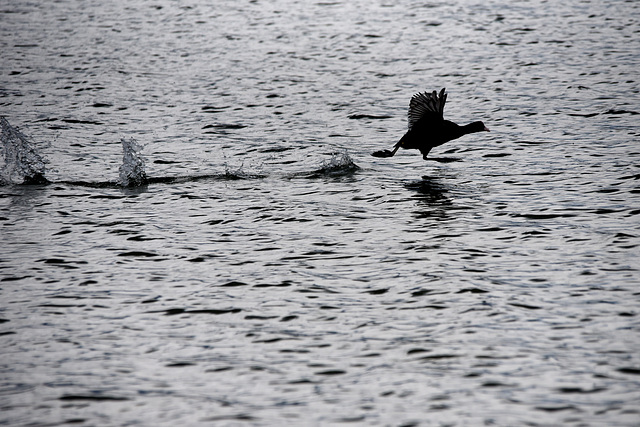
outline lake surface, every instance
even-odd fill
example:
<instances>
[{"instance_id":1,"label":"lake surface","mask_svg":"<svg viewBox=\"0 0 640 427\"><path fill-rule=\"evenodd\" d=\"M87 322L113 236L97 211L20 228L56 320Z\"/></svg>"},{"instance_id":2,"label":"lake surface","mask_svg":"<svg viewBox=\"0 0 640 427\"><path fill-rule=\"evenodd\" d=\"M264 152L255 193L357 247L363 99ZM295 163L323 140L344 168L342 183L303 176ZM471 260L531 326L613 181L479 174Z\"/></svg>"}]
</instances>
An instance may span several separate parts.
<instances>
[{"instance_id":1,"label":"lake surface","mask_svg":"<svg viewBox=\"0 0 640 427\"><path fill-rule=\"evenodd\" d=\"M3 184L0 188L0 425L163 426L187 425L546 426L639 426L640 415L640 1L609 1L309 1L16 1L0 0L0 113L3 117ZM481 119L492 131L469 135L433 150L428 162L416 151L401 151L393 158L372 158L371 152L390 148L405 133L408 102L414 93L444 88L450 93L444 117L461 124ZM45 183L21 185L25 163L40 165L33 156L46 160ZM122 167L147 183L122 181ZM7 156L31 148L29 159Z\"/></svg>"}]
</instances>

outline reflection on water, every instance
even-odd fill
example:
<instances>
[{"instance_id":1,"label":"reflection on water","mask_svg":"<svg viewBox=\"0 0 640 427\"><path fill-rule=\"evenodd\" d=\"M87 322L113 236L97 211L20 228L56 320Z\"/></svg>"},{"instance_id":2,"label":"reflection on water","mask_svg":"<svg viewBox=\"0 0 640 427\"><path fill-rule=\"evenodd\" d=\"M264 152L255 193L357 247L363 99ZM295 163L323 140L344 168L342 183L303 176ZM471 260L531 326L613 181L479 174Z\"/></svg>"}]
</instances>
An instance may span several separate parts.
<instances>
[{"instance_id":1,"label":"reflection on water","mask_svg":"<svg viewBox=\"0 0 640 427\"><path fill-rule=\"evenodd\" d=\"M410 182L405 184L405 188L417 193L411 196L411 200L417 200L416 208L413 212L417 218L433 218L444 219L451 214L448 209L452 204L452 200L448 197L449 189L439 178L423 176L422 180Z\"/></svg>"},{"instance_id":2,"label":"reflection on water","mask_svg":"<svg viewBox=\"0 0 640 427\"><path fill-rule=\"evenodd\" d=\"M405 188L416 192L417 194L413 197L430 205L441 205L450 204L451 202L446 195L449 191L447 187L440 179L426 176L422 176L422 180L412 182L405 184Z\"/></svg>"}]
</instances>

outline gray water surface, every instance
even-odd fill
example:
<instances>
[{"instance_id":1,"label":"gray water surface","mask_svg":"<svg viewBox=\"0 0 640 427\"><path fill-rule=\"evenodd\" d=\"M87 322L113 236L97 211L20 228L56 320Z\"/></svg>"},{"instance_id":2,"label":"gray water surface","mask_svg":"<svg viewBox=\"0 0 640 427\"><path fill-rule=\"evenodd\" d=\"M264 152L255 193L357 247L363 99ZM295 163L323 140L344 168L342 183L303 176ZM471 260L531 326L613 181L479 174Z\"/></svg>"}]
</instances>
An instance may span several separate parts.
<instances>
[{"instance_id":1,"label":"gray water surface","mask_svg":"<svg viewBox=\"0 0 640 427\"><path fill-rule=\"evenodd\" d=\"M640 3L632 1L357 1L307 2L293 1L0 1L0 114L46 158L46 184L0 186L0 425L175 426L201 425L558 426L640 426L640 246L640 77ZM444 88L450 93L444 116L460 124L482 119L492 132L469 135L433 150L427 162L416 152L402 151L389 160L370 156L373 151L390 148L405 132L408 101L415 92ZM122 188L123 140L140 143L148 184Z\"/></svg>"}]
</instances>

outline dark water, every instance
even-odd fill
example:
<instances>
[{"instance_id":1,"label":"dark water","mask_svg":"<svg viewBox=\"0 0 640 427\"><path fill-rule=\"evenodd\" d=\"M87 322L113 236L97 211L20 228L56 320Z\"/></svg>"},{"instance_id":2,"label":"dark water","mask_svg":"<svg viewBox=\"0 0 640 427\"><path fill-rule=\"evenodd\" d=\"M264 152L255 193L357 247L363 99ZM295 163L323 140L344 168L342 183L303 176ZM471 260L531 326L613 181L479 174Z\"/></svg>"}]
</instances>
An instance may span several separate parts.
<instances>
[{"instance_id":1,"label":"dark water","mask_svg":"<svg viewBox=\"0 0 640 427\"><path fill-rule=\"evenodd\" d=\"M9 425L447 425L640 426L640 220L640 77L640 3L634 1L486 2L351 1L347 2L248 1L182 2L161 0L133 2L0 2L0 111L3 121L3 184L0 188L0 425ZM433 150L430 156L448 161L423 161L418 152L401 152L389 160L370 157L372 151L390 148L405 132L407 103L414 92L443 88L450 92L445 116L461 124L482 119L493 132L470 135ZM50 182L20 185L26 165Z\"/></svg>"}]
</instances>

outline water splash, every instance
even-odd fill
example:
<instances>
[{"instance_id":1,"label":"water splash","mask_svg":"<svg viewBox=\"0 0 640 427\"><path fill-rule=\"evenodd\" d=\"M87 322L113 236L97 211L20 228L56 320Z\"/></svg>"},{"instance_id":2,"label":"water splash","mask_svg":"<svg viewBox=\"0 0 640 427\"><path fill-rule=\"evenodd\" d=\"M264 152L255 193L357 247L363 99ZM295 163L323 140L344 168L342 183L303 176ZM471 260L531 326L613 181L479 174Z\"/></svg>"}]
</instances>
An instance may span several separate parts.
<instances>
[{"instance_id":1,"label":"water splash","mask_svg":"<svg viewBox=\"0 0 640 427\"><path fill-rule=\"evenodd\" d=\"M353 174L360 169L346 151L342 153L334 153L330 159L323 162L320 168L314 171L313 176L341 176Z\"/></svg>"},{"instance_id":2,"label":"water splash","mask_svg":"<svg viewBox=\"0 0 640 427\"><path fill-rule=\"evenodd\" d=\"M234 167L228 164L226 158L226 154L224 157L225 161L224 162L224 167L225 171L222 177L229 180L238 180L245 179L246 175L243 169L244 164L241 162L240 166Z\"/></svg>"},{"instance_id":3,"label":"water splash","mask_svg":"<svg viewBox=\"0 0 640 427\"><path fill-rule=\"evenodd\" d=\"M223 152L223 156L224 162L223 164L225 172L223 174L215 176L219 179L228 180L232 180L255 179L265 178L266 176L262 171L262 166L261 164L256 167L250 163L249 168L257 172L249 172L245 171L244 166L244 161L239 164L241 165L232 165L228 159L226 153Z\"/></svg>"},{"instance_id":4,"label":"water splash","mask_svg":"<svg viewBox=\"0 0 640 427\"><path fill-rule=\"evenodd\" d=\"M123 149L123 162L119 169L119 176L118 185L129 188L134 187L143 186L147 184L148 180L145 169L145 163L143 157L139 154L143 147L135 139L131 138L129 139L123 138L121 141Z\"/></svg>"},{"instance_id":5,"label":"water splash","mask_svg":"<svg viewBox=\"0 0 640 427\"><path fill-rule=\"evenodd\" d=\"M0 125L1 129L0 138L1 142L0 147L0 185L17 184L43 184L48 182L44 176L47 160L38 153L32 141L18 130L10 125L4 116L0 116Z\"/></svg>"}]
</instances>

